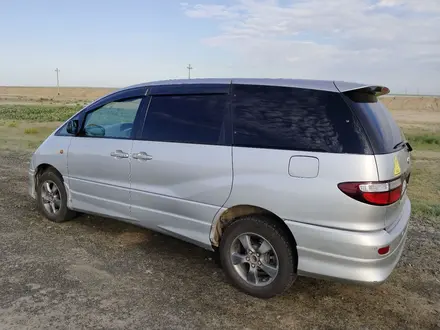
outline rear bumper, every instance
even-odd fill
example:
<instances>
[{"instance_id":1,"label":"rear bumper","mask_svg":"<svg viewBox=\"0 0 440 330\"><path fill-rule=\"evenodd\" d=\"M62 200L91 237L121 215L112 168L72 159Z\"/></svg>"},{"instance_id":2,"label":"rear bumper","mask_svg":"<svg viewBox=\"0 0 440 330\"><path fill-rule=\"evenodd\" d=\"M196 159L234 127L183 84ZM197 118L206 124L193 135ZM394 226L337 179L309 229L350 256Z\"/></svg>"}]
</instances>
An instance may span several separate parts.
<instances>
[{"instance_id":1,"label":"rear bumper","mask_svg":"<svg viewBox=\"0 0 440 330\"><path fill-rule=\"evenodd\" d=\"M411 212L411 202L406 196L404 209L396 226L390 231L383 230L372 232L354 232L303 224L291 221L285 221L297 240L298 260L298 274L318 278L329 278L341 281L346 281L367 284L378 284L384 282L389 276L398 263L404 248L407 234L409 220ZM378 249L390 245L390 251L384 257L378 254Z\"/></svg>"}]
</instances>

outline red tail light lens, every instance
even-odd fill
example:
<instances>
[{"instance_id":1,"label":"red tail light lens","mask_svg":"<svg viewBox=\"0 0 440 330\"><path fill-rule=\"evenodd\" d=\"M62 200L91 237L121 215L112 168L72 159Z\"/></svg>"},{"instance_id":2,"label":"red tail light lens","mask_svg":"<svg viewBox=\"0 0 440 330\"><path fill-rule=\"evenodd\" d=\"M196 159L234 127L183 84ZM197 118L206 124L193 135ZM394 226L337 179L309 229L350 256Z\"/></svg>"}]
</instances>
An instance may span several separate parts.
<instances>
[{"instance_id":1,"label":"red tail light lens","mask_svg":"<svg viewBox=\"0 0 440 330\"><path fill-rule=\"evenodd\" d=\"M378 249L378 254L383 255L387 254L390 250L390 246L386 246Z\"/></svg>"},{"instance_id":2,"label":"red tail light lens","mask_svg":"<svg viewBox=\"0 0 440 330\"><path fill-rule=\"evenodd\" d=\"M399 187L389 192L371 193L363 193L363 196L367 201L377 205L388 205L394 203L400 199L401 195L401 187Z\"/></svg>"},{"instance_id":3,"label":"red tail light lens","mask_svg":"<svg viewBox=\"0 0 440 330\"><path fill-rule=\"evenodd\" d=\"M401 198L402 194L402 182L401 178L393 181L387 182L354 182L340 183L338 186L341 191L347 195L361 202L374 205L388 205L392 204L396 202Z\"/></svg>"}]
</instances>

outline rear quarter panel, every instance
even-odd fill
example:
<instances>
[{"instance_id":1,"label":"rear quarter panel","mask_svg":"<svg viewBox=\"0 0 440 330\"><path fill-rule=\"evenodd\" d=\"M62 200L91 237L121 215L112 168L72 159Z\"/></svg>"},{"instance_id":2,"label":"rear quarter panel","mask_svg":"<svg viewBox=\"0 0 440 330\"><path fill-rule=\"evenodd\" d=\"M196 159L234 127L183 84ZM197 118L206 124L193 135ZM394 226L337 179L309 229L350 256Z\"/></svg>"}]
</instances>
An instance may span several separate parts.
<instances>
[{"instance_id":1,"label":"rear quarter panel","mask_svg":"<svg viewBox=\"0 0 440 330\"><path fill-rule=\"evenodd\" d=\"M385 208L372 206L357 201L347 196L338 189L338 183L349 181L378 181L378 176L375 157L371 155L338 154L307 152L233 147L233 159L234 177L231 195L225 206L229 207L242 204L258 206L266 209L287 220L328 227L360 231L372 231L384 228ZM319 170L316 177L305 178L289 176L289 162L292 156L309 156L317 158L319 162Z\"/></svg>"}]
</instances>

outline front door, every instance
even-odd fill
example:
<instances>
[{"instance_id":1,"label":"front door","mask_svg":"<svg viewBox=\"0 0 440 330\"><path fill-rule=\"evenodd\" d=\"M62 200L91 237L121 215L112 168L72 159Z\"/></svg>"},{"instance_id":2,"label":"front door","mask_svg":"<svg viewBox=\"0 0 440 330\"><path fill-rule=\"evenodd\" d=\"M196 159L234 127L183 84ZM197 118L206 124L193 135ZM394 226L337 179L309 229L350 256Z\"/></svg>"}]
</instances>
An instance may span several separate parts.
<instances>
[{"instance_id":1,"label":"front door","mask_svg":"<svg viewBox=\"0 0 440 330\"><path fill-rule=\"evenodd\" d=\"M133 141L133 127L143 96L113 100L87 112L82 119L82 128L78 136L73 137L68 152L68 180L70 188L73 208L79 210L117 218L130 219L130 209L129 190L130 186L129 177L132 145Z\"/></svg>"}]
</instances>

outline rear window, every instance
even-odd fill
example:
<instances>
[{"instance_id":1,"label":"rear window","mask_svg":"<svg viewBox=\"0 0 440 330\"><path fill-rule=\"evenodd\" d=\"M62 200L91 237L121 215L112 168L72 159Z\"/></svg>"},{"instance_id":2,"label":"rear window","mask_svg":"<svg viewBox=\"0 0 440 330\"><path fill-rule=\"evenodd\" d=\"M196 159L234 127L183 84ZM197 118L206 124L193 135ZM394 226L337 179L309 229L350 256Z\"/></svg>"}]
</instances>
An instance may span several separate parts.
<instances>
[{"instance_id":1,"label":"rear window","mask_svg":"<svg viewBox=\"0 0 440 330\"><path fill-rule=\"evenodd\" d=\"M274 86L234 85L233 90L234 97L233 108L234 138L234 146L245 147L305 151L359 154L373 154L365 132L349 107L344 101L340 93L306 89Z\"/></svg>"},{"instance_id":2,"label":"rear window","mask_svg":"<svg viewBox=\"0 0 440 330\"><path fill-rule=\"evenodd\" d=\"M398 149L393 148L397 145L404 139L402 131L393 118L390 112L380 100L373 94L361 90L344 93L347 101L357 115L365 129L370 140L373 150L375 154L385 154L394 152Z\"/></svg>"}]
</instances>

